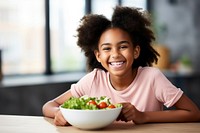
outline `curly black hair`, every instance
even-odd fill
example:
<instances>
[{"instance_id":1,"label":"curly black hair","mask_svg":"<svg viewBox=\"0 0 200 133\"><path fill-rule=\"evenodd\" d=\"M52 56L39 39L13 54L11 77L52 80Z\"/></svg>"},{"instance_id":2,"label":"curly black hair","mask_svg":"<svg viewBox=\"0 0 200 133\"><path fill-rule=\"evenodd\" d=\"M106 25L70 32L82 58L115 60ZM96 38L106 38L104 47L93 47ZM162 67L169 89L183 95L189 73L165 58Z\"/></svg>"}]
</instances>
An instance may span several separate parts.
<instances>
[{"instance_id":1,"label":"curly black hair","mask_svg":"<svg viewBox=\"0 0 200 133\"><path fill-rule=\"evenodd\" d=\"M115 6L113 14L111 20L109 20L104 16L103 15L91 14L86 15L81 19L81 23L78 28L77 30L78 34L77 35L78 39L77 44L82 50L87 58L87 65L88 71L92 71L94 68L98 68L102 69L106 71L104 67L97 61L95 56L94 51L98 49L98 44L100 37L104 31L108 29L109 28L119 28L127 32L130 36L133 43L140 46L140 56L134 62L131 68L135 68L141 66L152 66L152 63L157 63L159 54L155 51L151 45L152 43L155 39L153 31L151 29L151 23L149 15L146 11L141 11L141 9L139 8L129 7Z\"/></svg>"}]
</instances>

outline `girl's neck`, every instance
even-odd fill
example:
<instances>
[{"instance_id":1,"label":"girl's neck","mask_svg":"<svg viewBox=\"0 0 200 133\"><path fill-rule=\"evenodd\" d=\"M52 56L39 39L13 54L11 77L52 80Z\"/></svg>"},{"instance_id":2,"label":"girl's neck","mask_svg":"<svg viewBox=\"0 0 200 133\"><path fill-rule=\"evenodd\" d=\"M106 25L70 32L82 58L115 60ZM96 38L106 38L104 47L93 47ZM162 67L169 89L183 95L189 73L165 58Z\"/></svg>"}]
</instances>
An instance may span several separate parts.
<instances>
[{"instance_id":1,"label":"girl's neck","mask_svg":"<svg viewBox=\"0 0 200 133\"><path fill-rule=\"evenodd\" d=\"M110 82L114 89L120 91L125 89L132 83L135 78L137 74L137 68L134 68L130 73L122 77L116 76L114 77L110 76Z\"/></svg>"}]
</instances>

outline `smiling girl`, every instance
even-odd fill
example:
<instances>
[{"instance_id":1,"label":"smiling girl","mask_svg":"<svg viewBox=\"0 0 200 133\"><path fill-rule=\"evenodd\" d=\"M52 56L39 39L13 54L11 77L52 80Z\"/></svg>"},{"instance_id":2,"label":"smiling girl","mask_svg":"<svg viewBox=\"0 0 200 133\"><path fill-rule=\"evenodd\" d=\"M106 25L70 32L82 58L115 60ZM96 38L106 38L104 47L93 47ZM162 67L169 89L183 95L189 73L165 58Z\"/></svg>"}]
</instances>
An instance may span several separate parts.
<instances>
[{"instance_id":1,"label":"smiling girl","mask_svg":"<svg viewBox=\"0 0 200 133\"><path fill-rule=\"evenodd\" d=\"M71 88L63 94L48 102L43 107L43 115L49 117L54 118L55 125L67 125L68 123L63 117L58 107L71 97L80 97L86 95L94 97L106 96L110 98L112 103L122 103L123 107L120 115L118 119L125 122L130 121L134 122L136 124L140 124L154 122L192 122L200 120L200 112L197 106L185 95L181 89L174 86L162 73L158 68L152 67L152 63L157 62L159 54L153 49L151 45L155 38L151 29L151 23L146 13L136 8L116 6L111 20L109 20L102 15L97 15L93 14L87 15L82 18L81 23L77 30L78 32L78 41L77 43L84 52L87 58L88 70L89 72L81 79L76 83L71 85ZM175 110L163 110L163 105L167 107L175 107Z\"/></svg>"}]
</instances>

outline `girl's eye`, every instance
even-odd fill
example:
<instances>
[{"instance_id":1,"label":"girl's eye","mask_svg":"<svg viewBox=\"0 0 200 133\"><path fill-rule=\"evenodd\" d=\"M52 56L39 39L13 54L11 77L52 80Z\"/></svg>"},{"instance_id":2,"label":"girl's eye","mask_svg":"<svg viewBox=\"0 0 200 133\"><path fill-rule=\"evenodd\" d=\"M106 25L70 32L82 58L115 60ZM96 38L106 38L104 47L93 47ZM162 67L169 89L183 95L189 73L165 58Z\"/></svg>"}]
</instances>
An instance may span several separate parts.
<instances>
[{"instance_id":1,"label":"girl's eye","mask_svg":"<svg viewBox=\"0 0 200 133\"><path fill-rule=\"evenodd\" d=\"M105 47L101 49L104 51L108 51L112 48L109 47Z\"/></svg>"},{"instance_id":2,"label":"girl's eye","mask_svg":"<svg viewBox=\"0 0 200 133\"><path fill-rule=\"evenodd\" d=\"M127 46L124 45L120 46L120 49L125 49L129 47Z\"/></svg>"}]
</instances>

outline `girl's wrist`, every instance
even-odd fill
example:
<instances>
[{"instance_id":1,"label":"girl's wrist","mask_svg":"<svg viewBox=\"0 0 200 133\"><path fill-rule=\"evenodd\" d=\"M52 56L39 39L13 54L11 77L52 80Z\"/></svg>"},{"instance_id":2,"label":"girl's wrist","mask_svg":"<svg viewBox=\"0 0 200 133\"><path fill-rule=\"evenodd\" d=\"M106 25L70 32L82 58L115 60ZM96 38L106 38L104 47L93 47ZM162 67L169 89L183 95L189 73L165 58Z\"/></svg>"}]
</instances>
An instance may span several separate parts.
<instances>
[{"instance_id":1,"label":"girl's wrist","mask_svg":"<svg viewBox=\"0 0 200 133\"><path fill-rule=\"evenodd\" d=\"M142 111L143 117L143 123L149 123L150 122L150 118L148 114L149 113L143 112Z\"/></svg>"}]
</instances>

